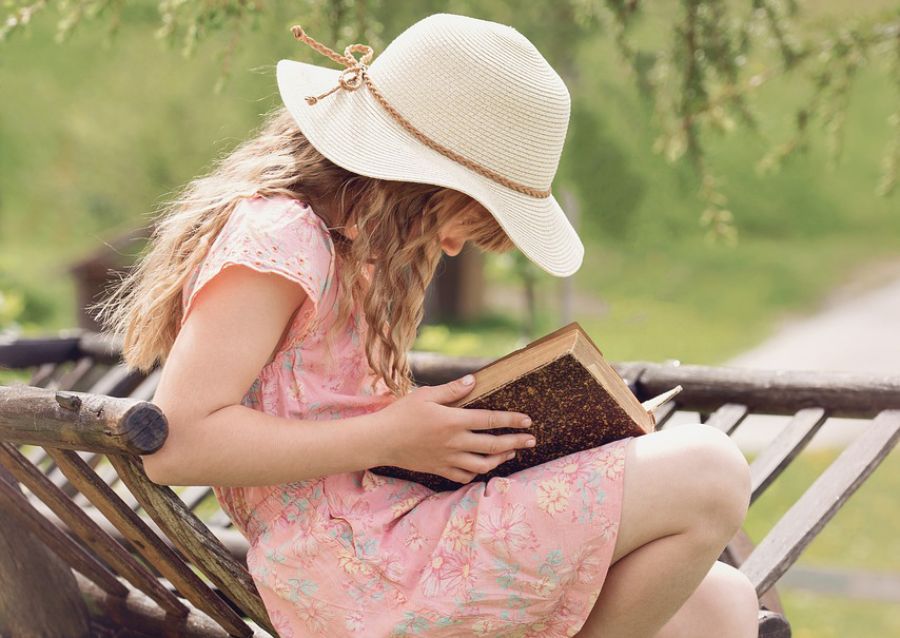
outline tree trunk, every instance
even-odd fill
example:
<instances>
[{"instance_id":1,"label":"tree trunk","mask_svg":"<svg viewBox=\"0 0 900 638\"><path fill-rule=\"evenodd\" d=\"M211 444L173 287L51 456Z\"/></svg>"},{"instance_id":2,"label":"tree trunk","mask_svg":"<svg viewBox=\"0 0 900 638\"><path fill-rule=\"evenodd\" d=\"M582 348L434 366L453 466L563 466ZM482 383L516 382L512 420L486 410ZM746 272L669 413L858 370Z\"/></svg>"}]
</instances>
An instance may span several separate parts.
<instances>
[{"instance_id":1,"label":"tree trunk","mask_svg":"<svg viewBox=\"0 0 900 638\"><path fill-rule=\"evenodd\" d=\"M75 577L66 564L25 529L19 527L17 513L0 508L0 635L20 638L41 637L53 638L90 636L90 627L88 611L82 599ZM0 479L18 488L18 484L5 468L0 465Z\"/></svg>"},{"instance_id":2,"label":"tree trunk","mask_svg":"<svg viewBox=\"0 0 900 638\"><path fill-rule=\"evenodd\" d=\"M468 321L477 318L483 310L484 284L484 276L483 272L484 256L474 245L467 243L459 255L452 257L443 256L434 278L430 284L426 300L423 323L433 323L445 321Z\"/></svg>"}]
</instances>

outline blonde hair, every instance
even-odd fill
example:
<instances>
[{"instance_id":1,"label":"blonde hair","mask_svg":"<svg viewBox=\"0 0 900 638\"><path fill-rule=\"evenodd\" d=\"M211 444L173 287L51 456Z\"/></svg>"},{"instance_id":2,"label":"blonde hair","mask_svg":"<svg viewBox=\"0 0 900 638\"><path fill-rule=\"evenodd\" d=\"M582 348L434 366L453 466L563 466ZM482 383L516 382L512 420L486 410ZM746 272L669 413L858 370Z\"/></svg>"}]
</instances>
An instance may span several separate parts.
<instances>
[{"instance_id":1,"label":"blonde hair","mask_svg":"<svg viewBox=\"0 0 900 638\"><path fill-rule=\"evenodd\" d=\"M320 154L307 140L285 108L280 106L266 117L258 133L221 159L210 173L189 182L173 199L163 206L150 237L150 249L101 302L91 307L104 329L122 337L124 364L146 373L165 360L176 338L182 315L181 296L184 285L241 198L259 194L265 196L284 195L308 204L333 228L358 226L353 240L333 231L337 275L339 280L338 313L328 338L348 321L354 304L360 300L368 330L365 349L369 365L397 397L408 393L413 385L407 357L423 314L425 292L441 256L438 232L445 223L460 220L468 240L485 251L506 252L515 246L487 209L474 199L458 191L434 185L376 179L344 170ZM365 266L378 262L370 276L362 276Z\"/></svg>"}]
</instances>

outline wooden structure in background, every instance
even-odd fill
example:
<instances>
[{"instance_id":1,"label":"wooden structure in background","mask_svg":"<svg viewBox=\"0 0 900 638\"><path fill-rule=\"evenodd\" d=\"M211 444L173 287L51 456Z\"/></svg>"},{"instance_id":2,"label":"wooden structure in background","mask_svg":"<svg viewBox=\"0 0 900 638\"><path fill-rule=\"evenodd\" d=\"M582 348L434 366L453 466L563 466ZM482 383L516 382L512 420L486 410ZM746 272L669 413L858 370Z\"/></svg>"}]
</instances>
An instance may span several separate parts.
<instances>
[{"instance_id":1,"label":"wooden structure in background","mask_svg":"<svg viewBox=\"0 0 900 638\"><path fill-rule=\"evenodd\" d=\"M24 618L0 606L0 633L16 633L1 623L37 623L42 616L61 615L69 621L67 634L40 627L40 635L80 635L74 628L88 626L93 635L264 636L271 626L245 562L246 542L218 507L210 487L197 486L173 489L150 482L143 472L140 455L158 449L167 435L166 417L150 401L158 381L159 369L146 376L128 372L120 362L117 343L100 335L87 332L55 338L13 340L0 344L0 365L23 371L28 383L0 386L0 547L13 545L33 563L24 572L2 555L0 573L20 573L20 579L0 580L18 591L0 591L0 601L31 593L37 585L55 582L52 600L43 597ZM703 422L732 435L750 413L792 415L782 432L752 463L752 502L775 481L831 415L871 419L869 428L832 463L755 547L743 531L735 536L720 558L746 572L760 596L759 635L770 638L791 636L775 586L787 569L896 444L900 433L900 378L816 373L748 371L728 368L631 362L614 364L641 401L679 383L686 389L656 414L660 428L678 411L700 412ZM489 362L482 358L455 358L414 351L411 364L418 384L444 383ZM33 548L15 544L28 538Z\"/></svg>"},{"instance_id":2,"label":"wooden structure in background","mask_svg":"<svg viewBox=\"0 0 900 638\"><path fill-rule=\"evenodd\" d=\"M77 322L79 328L90 331L97 331L101 329L91 313L86 310L88 306L101 300L105 294L106 288L117 281L130 270L138 254L152 231L152 226L135 229L112 238L83 258L71 264L67 269L74 281L76 290Z\"/></svg>"}]
</instances>

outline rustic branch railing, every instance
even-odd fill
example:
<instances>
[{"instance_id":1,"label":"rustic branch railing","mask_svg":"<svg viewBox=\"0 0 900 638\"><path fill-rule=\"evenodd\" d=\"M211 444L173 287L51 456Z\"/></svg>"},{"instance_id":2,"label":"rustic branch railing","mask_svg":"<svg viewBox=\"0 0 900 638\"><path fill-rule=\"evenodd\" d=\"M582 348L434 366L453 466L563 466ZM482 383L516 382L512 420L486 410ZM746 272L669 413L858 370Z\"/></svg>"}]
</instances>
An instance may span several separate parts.
<instances>
[{"instance_id":1,"label":"rustic branch railing","mask_svg":"<svg viewBox=\"0 0 900 638\"><path fill-rule=\"evenodd\" d=\"M168 433L166 420L159 408L151 403L111 397L100 394L64 391L50 393L43 389L29 386L11 386L4 392L0 408L0 440L35 445L94 450L100 453L150 454L161 447Z\"/></svg>"}]
</instances>

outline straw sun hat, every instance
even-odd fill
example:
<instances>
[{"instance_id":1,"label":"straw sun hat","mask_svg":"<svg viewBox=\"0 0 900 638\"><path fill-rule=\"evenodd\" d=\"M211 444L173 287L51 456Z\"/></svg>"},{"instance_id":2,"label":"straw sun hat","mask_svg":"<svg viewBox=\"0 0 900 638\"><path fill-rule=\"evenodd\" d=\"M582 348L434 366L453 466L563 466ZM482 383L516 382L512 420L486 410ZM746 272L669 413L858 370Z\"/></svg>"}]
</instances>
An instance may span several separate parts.
<instances>
[{"instance_id":1,"label":"straw sun hat","mask_svg":"<svg viewBox=\"0 0 900 638\"><path fill-rule=\"evenodd\" d=\"M283 102L310 143L330 161L352 172L376 178L432 184L464 192L488 209L521 252L545 271L559 278L573 274L580 266L585 248L550 190L566 135L570 112L570 96L563 81L528 39L510 26L460 15L434 14L415 23L394 39L374 61L371 47L359 43L348 46L341 55L307 35L300 26L291 27L294 37L346 68L336 69L285 59L278 62L275 76Z\"/></svg>"}]
</instances>

